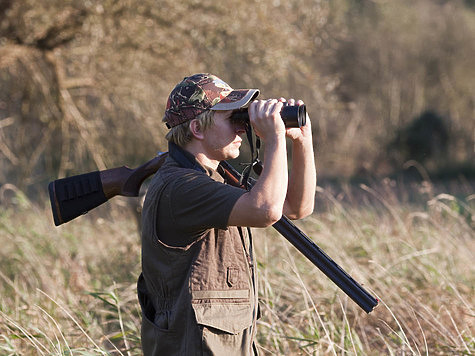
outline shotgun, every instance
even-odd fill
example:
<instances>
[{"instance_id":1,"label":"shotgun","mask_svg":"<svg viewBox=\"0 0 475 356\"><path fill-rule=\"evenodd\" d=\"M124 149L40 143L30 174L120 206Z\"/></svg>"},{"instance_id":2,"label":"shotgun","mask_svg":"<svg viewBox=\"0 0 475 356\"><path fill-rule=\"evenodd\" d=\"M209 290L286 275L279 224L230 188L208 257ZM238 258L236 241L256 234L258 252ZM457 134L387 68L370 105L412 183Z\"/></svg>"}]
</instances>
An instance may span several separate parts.
<instances>
[{"instance_id":1,"label":"shotgun","mask_svg":"<svg viewBox=\"0 0 475 356\"><path fill-rule=\"evenodd\" d=\"M164 162L169 153L161 151L156 157L135 169L131 169L125 166L102 171L98 171L56 180L49 183L48 187L55 225L58 226L92 210L117 195L130 196L138 196L140 188L145 179L156 172ZM306 257L368 314L378 305L378 300L370 294L323 251L307 236L285 216L272 226ZM218 167L218 171L228 183L243 188L241 184L241 174L231 166L228 162L222 161ZM255 181L250 177L249 182L251 187Z\"/></svg>"}]
</instances>

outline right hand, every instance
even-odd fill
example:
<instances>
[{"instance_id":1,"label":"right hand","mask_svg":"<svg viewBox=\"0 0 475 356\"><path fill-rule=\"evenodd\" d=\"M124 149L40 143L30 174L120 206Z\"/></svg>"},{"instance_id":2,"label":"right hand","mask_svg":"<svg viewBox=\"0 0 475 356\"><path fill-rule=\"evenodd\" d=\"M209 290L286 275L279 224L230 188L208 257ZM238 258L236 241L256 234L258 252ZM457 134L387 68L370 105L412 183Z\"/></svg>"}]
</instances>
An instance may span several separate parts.
<instances>
[{"instance_id":1,"label":"right hand","mask_svg":"<svg viewBox=\"0 0 475 356\"><path fill-rule=\"evenodd\" d=\"M285 125L280 115L283 103L275 99L270 99L268 100L257 100L251 103L249 107L249 116L251 124L255 131L257 136L259 136L264 142L280 135L285 135L286 131Z\"/></svg>"}]
</instances>

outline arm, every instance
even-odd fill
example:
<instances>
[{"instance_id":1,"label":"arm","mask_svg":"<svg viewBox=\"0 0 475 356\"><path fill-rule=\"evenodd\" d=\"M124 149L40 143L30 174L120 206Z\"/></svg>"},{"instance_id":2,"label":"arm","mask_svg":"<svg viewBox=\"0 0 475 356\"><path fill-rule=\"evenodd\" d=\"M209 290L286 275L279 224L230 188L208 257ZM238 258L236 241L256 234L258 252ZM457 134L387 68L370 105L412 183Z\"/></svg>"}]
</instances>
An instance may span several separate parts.
<instances>
[{"instance_id":1,"label":"arm","mask_svg":"<svg viewBox=\"0 0 475 356\"><path fill-rule=\"evenodd\" d=\"M249 108L249 115L251 123L257 134L265 144L264 168L259 179L252 189L241 196L237 201L232 210L228 220L228 225L235 226L265 227L273 224L281 218L287 189L288 180L285 135L285 126L279 114L283 104L275 100L269 100L267 101L257 101L252 103Z\"/></svg>"},{"instance_id":2,"label":"arm","mask_svg":"<svg viewBox=\"0 0 475 356\"><path fill-rule=\"evenodd\" d=\"M287 135L292 141L293 148L292 153L292 168L284 208L284 214L291 219L300 219L311 214L314 208L316 181L316 173L313 146L313 142L311 126L311 122L308 116L306 125L300 128L293 128L287 129ZM301 101L299 104L303 104Z\"/></svg>"}]
</instances>

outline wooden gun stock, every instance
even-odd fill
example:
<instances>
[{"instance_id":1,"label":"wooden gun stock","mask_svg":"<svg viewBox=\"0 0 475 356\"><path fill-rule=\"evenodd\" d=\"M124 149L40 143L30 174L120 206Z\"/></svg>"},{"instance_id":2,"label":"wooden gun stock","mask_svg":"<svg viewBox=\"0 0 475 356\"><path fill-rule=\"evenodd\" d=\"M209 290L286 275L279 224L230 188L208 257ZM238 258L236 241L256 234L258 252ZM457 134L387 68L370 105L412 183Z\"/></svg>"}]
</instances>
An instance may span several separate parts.
<instances>
[{"instance_id":1,"label":"wooden gun stock","mask_svg":"<svg viewBox=\"0 0 475 356\"><path fill-rule=\"evenodd\" d=\"M164 162L168 154L164 152L137 168L132 169L125 166L101 171L97 171L56 180L49 183L48 188L55 226L58 226L76 218L99 206L107 201L111 198L117 195L132 197L139 195L140 188L145 179L156 172Z\"/></svg>"}]
</instances>

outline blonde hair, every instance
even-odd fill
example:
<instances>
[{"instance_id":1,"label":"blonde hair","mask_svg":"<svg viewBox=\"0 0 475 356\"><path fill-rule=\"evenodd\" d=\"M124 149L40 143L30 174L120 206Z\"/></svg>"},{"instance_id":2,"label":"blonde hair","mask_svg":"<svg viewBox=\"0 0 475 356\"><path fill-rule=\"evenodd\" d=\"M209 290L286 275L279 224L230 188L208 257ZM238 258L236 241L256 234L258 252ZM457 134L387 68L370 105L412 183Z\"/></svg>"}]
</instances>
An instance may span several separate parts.
<instances>
[{"instance_id":1,"label":"blonde hair","mask_svg":"<svg viewBox=\"0 0 475 356\"><path fill-rule=\"evenodd\" d=\"M183 147L190 142L193 136L190 130L190 120L174 127L172 127L165 137L169 142L172 142L181 147ZM203 130L205 130L213 125L214 121L214 111L210 110L206 110L200 114L195 117L195 119L199 120L200 126ZM165 118L161 121L165 122Z\"/></svg>"}]
</instances>

